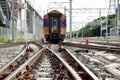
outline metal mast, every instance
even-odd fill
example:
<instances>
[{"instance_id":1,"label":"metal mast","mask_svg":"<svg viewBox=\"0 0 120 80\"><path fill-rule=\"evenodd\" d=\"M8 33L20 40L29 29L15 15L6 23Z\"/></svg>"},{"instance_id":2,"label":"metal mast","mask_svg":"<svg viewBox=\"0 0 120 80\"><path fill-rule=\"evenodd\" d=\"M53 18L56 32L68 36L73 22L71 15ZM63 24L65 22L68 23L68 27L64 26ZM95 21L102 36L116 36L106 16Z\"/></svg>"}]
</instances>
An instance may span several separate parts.
<instances>
[{"instance_id":1,"label":"metal mast","mask_svg":"<svg viewBox=\"0 0 120 80\"><path fill-rule=\"evenodd\" d=\"M70 0L70 42L72 38L72 0Z\"/></svg>"},{"instance_id":2,"label":"metal mast","mask_svg":"<svg viewBox=\"0 0 120 80\"><path fill-rule=\"evenodd\" d=\"M12 10L11 14L12 18L12 42L14 42L14 2L16 1L12 0Z\"/></svg>"}]
</instances>

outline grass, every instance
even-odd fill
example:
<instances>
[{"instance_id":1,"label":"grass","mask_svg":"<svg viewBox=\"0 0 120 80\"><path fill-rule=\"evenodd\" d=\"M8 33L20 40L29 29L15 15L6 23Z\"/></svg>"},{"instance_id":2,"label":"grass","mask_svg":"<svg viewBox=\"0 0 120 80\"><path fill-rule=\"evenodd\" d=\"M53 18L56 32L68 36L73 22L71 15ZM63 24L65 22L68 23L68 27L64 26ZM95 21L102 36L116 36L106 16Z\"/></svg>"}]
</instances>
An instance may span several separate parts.
<instances>
[{"instance_id":1,"label":"grass","mask_svg":"<svg viewBox=\"0 0 120 80\"><path fill-rule=\"evenodd\" d=\"M21 39L16 39L15 42L25 42L27 41L23 38L19 38Z\"/></svg>"},{"instance_id":2,"label":"grass","mask_svg":"<svg viewBox=\"0 0 120 80\"><path fill-rule=\"evenodd\" d=\"M4 38L0 38L0 42L1 44L6 43L12 43L12 40L10 39ZM15 42L22 42L31 41L35 41L33 39L29 39L19 38L21 39L16 39Z\"/></svg>"},{"instance_id":3,"label":"grass","mask_svg":"<svg viewBox=\"0 0 120 80\"><path fill-rule=\"evenodd\" d=\"M11 39L1 38L0 39L0 43L11 43L13 41Z\"/></svg>"},{"instance_id":4,"label":"grass","mask_svg":"<svg viewBox=\"0 0 120 80\"><path fill-rule=\"evenodd\" d=\"M108 38L104 37L104 40L111 40L116 41L117 39L116 38L106 37Z\"/></svg>"}]
</instances>

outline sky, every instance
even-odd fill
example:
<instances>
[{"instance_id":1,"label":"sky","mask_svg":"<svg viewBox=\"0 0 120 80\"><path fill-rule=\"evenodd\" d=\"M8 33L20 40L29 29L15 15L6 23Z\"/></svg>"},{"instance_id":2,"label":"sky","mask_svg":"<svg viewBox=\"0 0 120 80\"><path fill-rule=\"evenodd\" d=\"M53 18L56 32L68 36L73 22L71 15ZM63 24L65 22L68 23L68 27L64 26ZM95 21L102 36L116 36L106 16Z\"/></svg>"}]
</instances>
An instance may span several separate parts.
<instances>
[{"instance_id":1,"label":"sky","mask_svg":"<svg viewBox=\"0 0 120 80\"><path fill-rule=\"evenodd\" d=\"M84 25L88 22L100 16L100 15L99 11L95 10L90 10L92 11L88 10L89 11L85 10L81 10L81 9L86 8L108 8L109 4L109 0L72 0L72 9L73 9L72 13L73 11L72 15L73 13L72 19L72 23L73 21L72 26L72 30L76 30L81 28L82 26L83 25ZM68 10L69 8L69 3L65 3L61 4L57 2L69 2L69 0L29 0L36 10L39 11L40 15L43 16L46 12L47 14L47 11L48 7L50 12L50 8L54 8L54 9L56 8L62 12L63 13L64 13L64 9L61 8L60 10L60 7L61 6L61 7L65 7L65 5ZM68 24L67 29L67 33L69 30L69 14L70 13L66 12L67 18L67 26ZM103 13L101 10L101 16L103 16L107 15L107 11L106 13ZM77 8L80 8L80 10L73 10ZM52 2L56 2L58 4L56 5L55 3ZM59 7L58 5L59 5L60 5Z\"/></svg>"}]
</instances>

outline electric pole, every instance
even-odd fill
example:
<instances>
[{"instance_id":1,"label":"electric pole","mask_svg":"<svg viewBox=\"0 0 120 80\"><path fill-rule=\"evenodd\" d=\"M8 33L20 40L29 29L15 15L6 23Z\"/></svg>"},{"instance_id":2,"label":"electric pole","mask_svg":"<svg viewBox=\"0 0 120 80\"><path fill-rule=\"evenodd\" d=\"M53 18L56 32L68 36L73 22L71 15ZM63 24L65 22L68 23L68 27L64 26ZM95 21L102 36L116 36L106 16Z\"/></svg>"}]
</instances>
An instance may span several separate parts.
<instances>
[{"instance_id":1,"label":"electric pole","mask_svg":"<svg viewBox=\"0 0 120 80\"><path fill-rule=\"evenodd\" d=\"M12 42L14 42L14 5L15 1L13 0L12 1L12 10L11 15L12 13L11 17L12 15Z\"/></svg>"},{"instance_id":2,"label":"electric pole","mask_svg":"<svg viewBox=\"0 0 120 80\"><path fill-rule=\"evenodd\" d=\"M109 6L107 15L106 20L106 39L107 41L108 33L108 20L109 12L111 5L111 0L109 0Z\"/></svg>"},{"instance_id":3,"label":"electric pole","mask_svg":"<svg viewBox=\"0 0 120 80\"><path fill-rule=\"evenodd\" d=\"M119 38L119 0L117 0L117 37L119 40L118 36Z\"/></svg>"},{"instance_id":4,"label":"electric pole","mask_svg":"<svg viewBox=\"0 0 120 80\"><path fill-rule=\"evenodd\" d=\"M99 13L100 21L100 37L102 37L102 25L101 20L102 22L101 15L101 9L99 9Z\"/></svg>"},{"instance_id":5,"label":"electric pole","mask_svg":"<svg viewBox=\"0 0 120 80\"><path fill-rule=\"evenodd\" d=\"M72 0L70 0L70 42L72 38Z\"/></svg>"}]
</instances>

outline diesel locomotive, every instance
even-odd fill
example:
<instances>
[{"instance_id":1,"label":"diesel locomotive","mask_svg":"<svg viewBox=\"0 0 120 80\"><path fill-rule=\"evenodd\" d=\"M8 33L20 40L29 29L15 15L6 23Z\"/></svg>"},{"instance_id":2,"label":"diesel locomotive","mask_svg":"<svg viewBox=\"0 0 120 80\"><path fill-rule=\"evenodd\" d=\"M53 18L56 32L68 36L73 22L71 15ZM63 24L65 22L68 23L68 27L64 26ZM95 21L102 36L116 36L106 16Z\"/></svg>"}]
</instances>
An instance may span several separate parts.
<instances>
[{"instance_id":1,"label":"diesel locomotive","mask_svg":"<svg viewBox=\"0 0 120 80\"><path fill-rule=\"evenodd\" d=\"M64 40L66 32L66 16L57 10L53 10L44 15L43 28L44 32L43 30L45 37L46 41L48 41L55 44L59 43L59 42Z\"/></svg>"}]
</instances>

